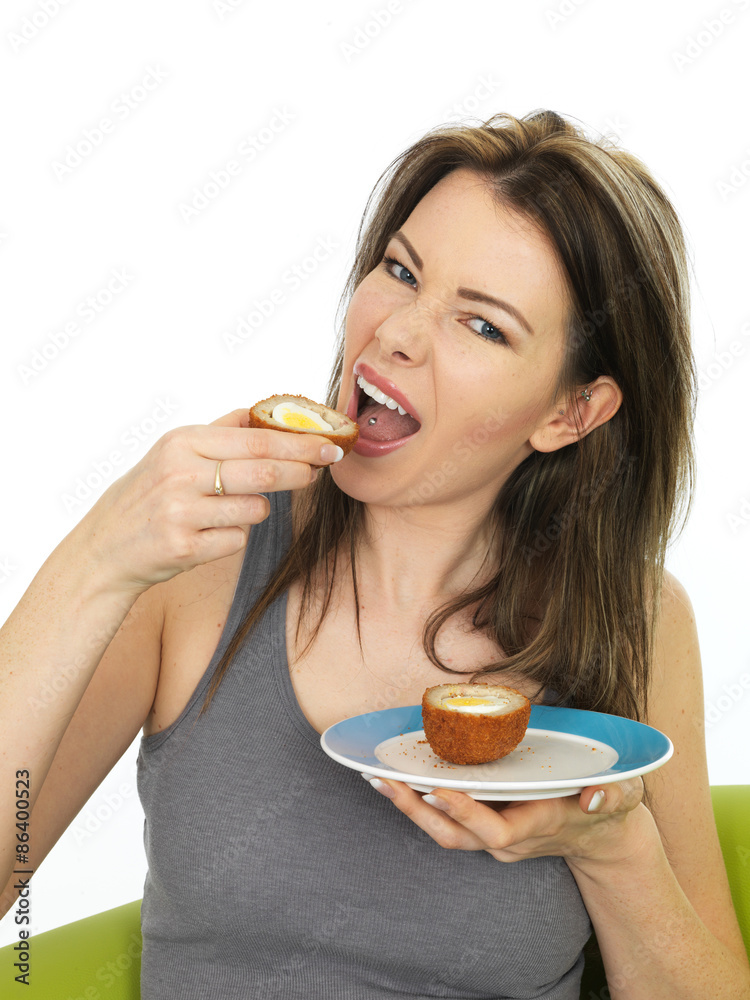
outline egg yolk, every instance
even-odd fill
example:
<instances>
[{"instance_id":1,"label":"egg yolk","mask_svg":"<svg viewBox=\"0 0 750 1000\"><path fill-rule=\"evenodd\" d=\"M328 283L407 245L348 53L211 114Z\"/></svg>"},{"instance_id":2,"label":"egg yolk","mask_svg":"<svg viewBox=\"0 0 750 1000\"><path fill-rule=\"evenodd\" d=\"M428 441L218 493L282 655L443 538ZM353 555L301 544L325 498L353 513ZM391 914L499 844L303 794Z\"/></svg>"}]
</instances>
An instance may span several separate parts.
<instances>
[{"instance_id":1,"label":"egg yolk","mask_svg":"<svg viewBox=\"0 0 750 1000\"><path fill-rule=\"evenodd\" d=\"M290 428L297 430L326 432L330 433L334 429L323 417L310 408L301 406L291 401L278 403L273 409L271 415L274 420Z\"/></svg>"},{"instance_id":2,"label":"egg yolk","mask_svg":"<svg viewBox=\"0 0 750 1000\"><path fill-rule=\"evenodd\" d=\"M452 697L444 700L443 704L451 708L456 707L481 706L483 705L492 706L496 705L498 701L485 698L473 697Z\"/></svg>"},{"instance_id":3,"label":"egg yolk","mask_svg":"<svg viewBox=\"0 0 750 1000\"><path fill-rule=\"evenodd\" d=\"M283 415L283 422L286 426L303 429L322 430L321 426L309 417L300 413L288 412Z\"/></svg>"}]
</instances>

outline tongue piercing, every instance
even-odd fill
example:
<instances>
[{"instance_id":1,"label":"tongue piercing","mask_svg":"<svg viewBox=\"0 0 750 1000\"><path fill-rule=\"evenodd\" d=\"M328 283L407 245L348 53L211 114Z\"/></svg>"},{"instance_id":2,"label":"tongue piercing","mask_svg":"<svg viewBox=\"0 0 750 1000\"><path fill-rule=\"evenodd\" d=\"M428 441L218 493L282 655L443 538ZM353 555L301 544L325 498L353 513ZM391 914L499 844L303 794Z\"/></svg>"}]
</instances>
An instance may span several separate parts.
<instances>
[{"instance_id":1,"label":"tongue piercing","mask_svg":"<svg viewBox=\"0 0 750 1000\"><path fill-rule=\"evenodd\" d=\"M376 417L372 417L368 420L368 424L371 425L372 425L376 424L377 420L377 418Z\"/></svg>"}]
</instances>

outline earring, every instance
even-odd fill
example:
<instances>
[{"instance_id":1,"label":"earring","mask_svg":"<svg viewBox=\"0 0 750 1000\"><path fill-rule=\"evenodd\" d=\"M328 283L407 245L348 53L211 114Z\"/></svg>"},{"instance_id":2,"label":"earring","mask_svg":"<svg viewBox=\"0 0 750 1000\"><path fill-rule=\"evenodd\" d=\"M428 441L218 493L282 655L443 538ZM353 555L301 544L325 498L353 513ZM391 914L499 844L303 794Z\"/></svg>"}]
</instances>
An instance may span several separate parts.
<instances>
[{"instance_id":1,"label":"earring","mask_svg":"<svg viewBox=\"0 0 750 1000\"><path fill-rule=\"evenodd\" d=\"M580 394L586 402L590 401L592 397L592 389L583 389Z\"/></svg>"}]
</instances>

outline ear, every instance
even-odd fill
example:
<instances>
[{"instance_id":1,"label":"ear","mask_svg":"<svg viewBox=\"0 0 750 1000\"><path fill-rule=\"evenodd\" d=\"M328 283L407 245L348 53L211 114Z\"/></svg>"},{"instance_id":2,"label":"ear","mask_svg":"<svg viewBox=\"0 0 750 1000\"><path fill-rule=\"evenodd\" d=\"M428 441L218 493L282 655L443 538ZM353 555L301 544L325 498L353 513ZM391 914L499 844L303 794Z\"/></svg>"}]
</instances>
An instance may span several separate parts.
<instances>
[{"instance_id":1,"label":"ear","mask_svg":"<svg viewBox=\"0 0 750 1000\"><path fill-rule=\"evenodd\" d=\"M620 407L623 397L622 392L614 380L608 376L601 376L583 390L591 399L586 399L579 388L572 403L566 396L557 402L553 411L546 417L529 438L530 445L538 452L551 452L581 439L597 427L605 423L614 416Z\"/></svg>"}]
</instances>

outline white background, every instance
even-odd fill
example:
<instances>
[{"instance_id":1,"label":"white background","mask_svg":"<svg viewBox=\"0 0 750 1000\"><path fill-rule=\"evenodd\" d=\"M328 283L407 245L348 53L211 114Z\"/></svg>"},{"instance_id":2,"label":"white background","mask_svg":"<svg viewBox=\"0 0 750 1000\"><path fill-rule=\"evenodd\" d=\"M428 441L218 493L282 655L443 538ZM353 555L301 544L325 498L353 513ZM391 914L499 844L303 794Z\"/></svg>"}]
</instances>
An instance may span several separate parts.
<instances>
[{"instance_id":1,"label":"white background","mask_svg":"<svg viewBox=\"0 0 750 1000\"><path fill-rule=\"evenodd\" d=\"M701 634L707 703L710 777L713 783L747 782L749 659L747 566L750 562L750 473L746 459L750 318L747 300L750 185L750 125L745 102L750 3L536 0L510 4L493 0L394 0L262 3L257 0L131 0L127 3L43 0L5 0L0 16L0 248L2 356L0 387L3 426L0 615L4 620L46 556L109 484L171 426L206 421L277 391L322 397L331 358L336 310L366 198L381 172L402 149L439 122L550 108L614 136L647 163L669 192L684 222L693 255L695 350L703 387L697 425L699 479L692 520L668 560L692 597ZM89 802L33 880L32 909L34 932L140 897L145 871L141 811L135 788L136 741ZM255 304L280 289L284 299L233 352L222 339ZM232 159L241 168L222 191L209 185ZM183 210L207 184L213 197L187 221ZM11 914L0 927L0 944L17 939ZM92 294L101 308L90 322L79 309ZM105 291L115 271L128 277L114 296ZM66 344L61 332L73 320L79 333ZM249 136L258 139L254 158L242 156ZM293 268L303 268L297 288L289 277Z\"/></svg>"}]
</instances>

